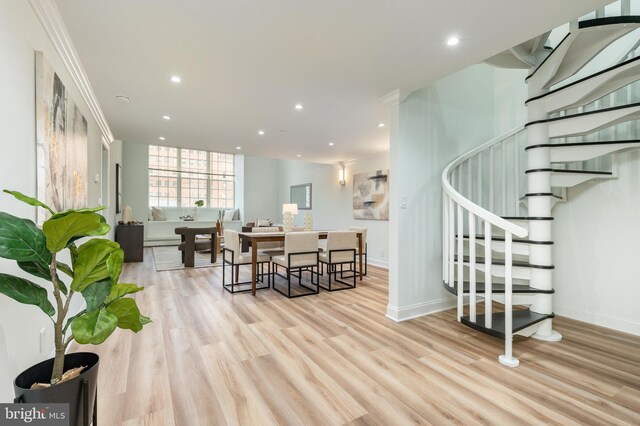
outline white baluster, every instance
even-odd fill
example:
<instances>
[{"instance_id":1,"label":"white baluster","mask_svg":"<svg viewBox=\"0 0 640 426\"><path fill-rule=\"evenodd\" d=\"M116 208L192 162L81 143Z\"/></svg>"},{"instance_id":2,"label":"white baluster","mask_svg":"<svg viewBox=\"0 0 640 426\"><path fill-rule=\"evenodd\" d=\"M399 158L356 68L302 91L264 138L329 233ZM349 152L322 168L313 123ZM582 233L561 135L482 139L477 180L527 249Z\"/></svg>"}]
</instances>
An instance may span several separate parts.
<instances>
[{"instance_id":1,"label":"white baluster","mask_svg":"<svg viewBox=\"0 0 640 426\"><path fill-rule=\"evenodd\" d=\"M485 325L488 329L492 327L492 274L491 268L492 264L492 224L485 220L485 229L484 233L485 241L485 314Z\"/></svg>"},{"instance_id":2,"label":"white baluster","mask_svg":"<svg viewBox=\"0 0 640 426\"><path fill-rule=\"evenodd\" d=\"M520 153L519 146L519 133L514 136L515 139L514 144L514 171L515 177L514 181L515 187L514 191L515 193L515 216L520 216L520 202L519 179L520 178L519 171L519 151Z\"/></svg>"},{"instance_id":3,"label":"white baluster","mask_svg":"<svg viewBox=\"0 0 640 426\"><path fill-rule=\"evenodd\" d=\"M464 279L463 268L463 249L464 219L462 206L458 204L457 207L457 228L458 236L457 259L458 260L457 277L457 316L458 322L463 314L463 290L464 284L463 277Z\"/></svg>"},{"instance_id":4,"label":"white baluster","mask_svg":"<svg viewBox=\"0 0 640 426\"><path fill-rule=\"evenodd\" d=\"M468 194L467 198L472 201L473 201L473 196L472 175L472 164L471 157L467 162L468 167L467 168L467 188Z\"/></svg>"},{"instance_id":5,"label":"white baluster","mask_svg":"<svg viewBox=\"0 0 640 426\"><path fill-rule=\"evenodd\" d=\"M491 146L489 150L489 211L494 212L494 154L494 146Z\"/></svg>"},{"instance_id":6,"label":"white baluster","mask_svg":"<svg viewBox=\"0 0 640 426\"><path fill-rule=\"evenodd\" d=\"M449 284L448 267L448 244L449 240L447 235L449 227L448 226L448 205L447 196L444 190L442 196L442 218L443 222L442 231L442 245L443 273L443 279L446 284Z\"/></svg>"},{"instance_id":7,"label":"white baluster","mask_svg":"<svg viewBox=\"0 0 640 426\"><path fill-rule=\"evenodd\" d=\"M482 207L483 205L483 195L482 186L483 182L482 175L482 153L480 152L477 156L478 160L477 175L477 182L478 186L477 190L478 194L478 205ZM477 233L481 233L481 226L480 221L477 221Z\"/></svg>"},{"instance_id":8,"label":"white baluster","mask_svg":"<svg viewBox=\"0 0 640 426\"><path fill-rule=\"evenodd\" d=\"M519 365L519 361L513 357L512 351L513 337L513 323L512 290L512 234L509 232L505 232L505 314L505 321L504 319L505 327L504 333L505 335L505 354L499 357L499 361L504 365L511 367L516 367Z\"/></svg>"},{"instance_id":9,"label":"white baluster","mask_svg":"<svg viewBox=\"0 0 640 426\"><path fill-rule=\"evenodd\" d=\"M505 141L500 142L501 150L501 191L502 215L507 215L506 208L507 208L506 197L506 185L507 181L506 164L506 145Z\"/></svg>"},{"instance_id":10,"label":"white baluster","mask_svg":"<svg viewBox=\"0 0 640 426\"><path fill-rule=\"evenodd\" d=\"M449 198L448 201L449 230L448 234L449 244L448 246L449 250L449 283L450 287L453 287L455 282L454 268L455 264L454 252L455 250L455 235L454 228L455 224L454 219L454 203L453 199Z\"/></svg>"},{"instance_id":11,"label":"white baluster","mask_svg":"<svg viewBox=\"0 0 640 426\"><path fill-rule=\"evenodd\" d=\"M470 303L469 307L470 309L469 314L471 322L476 322L476 252L475 215L469 210L468 215L469 243L469 287Z\"/></svg>"}]
</instances>

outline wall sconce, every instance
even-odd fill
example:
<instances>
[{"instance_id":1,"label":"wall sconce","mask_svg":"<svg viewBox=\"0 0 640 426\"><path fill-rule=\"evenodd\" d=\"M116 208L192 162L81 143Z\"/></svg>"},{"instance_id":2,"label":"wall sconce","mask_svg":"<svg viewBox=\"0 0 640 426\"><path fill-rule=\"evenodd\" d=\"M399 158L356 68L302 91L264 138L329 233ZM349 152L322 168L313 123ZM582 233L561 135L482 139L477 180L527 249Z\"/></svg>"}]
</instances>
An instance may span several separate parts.
<instances>
[{"instance_id":1,"label":"wall sconce","mask_svg":"<svg viewBox=\"0 0 640 426\"><path fill-rule=\"evenodd\" d=\"M343 186L346 184L345 175L345 170L343 166L339 171L339 183L342 187Z\"/></svg>"}]
</instances>

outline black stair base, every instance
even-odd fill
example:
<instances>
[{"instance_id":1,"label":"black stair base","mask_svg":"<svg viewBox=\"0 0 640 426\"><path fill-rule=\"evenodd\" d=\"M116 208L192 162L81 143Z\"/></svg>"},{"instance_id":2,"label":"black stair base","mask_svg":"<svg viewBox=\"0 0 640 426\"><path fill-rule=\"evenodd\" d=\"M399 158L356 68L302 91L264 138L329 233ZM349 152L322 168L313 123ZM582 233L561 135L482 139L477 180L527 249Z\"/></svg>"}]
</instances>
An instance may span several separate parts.
<instances>
[{"instance_id":1,"label":"black stair base","mask_svg":"<svg viewBox=\"0 0 640 426\"><path fill-rule=\"evenodd\" d=\"M468 316L461 317L461 322L466 325L476 330L501 339L505 339L505 312L493 313L492 324L491 328L485 327L485 315L477 315L475 323L470 321ZM555 317L554 313L548 314L541 314L532 312L527 308L522 310L514 310L512 314L512 323L513 333L524 329L539 322Z\"/></svg>"},{"instance_id":2,"label":"black stair base","mask_svg":"<svg viewBox=\"0 0 640 426\"><path fill-rule=\"evenodd\" d=\"M543 290L530 287L530 286L514 284L512 287L512 294L552 294L556 291L554 289L548 290ZM492 294L505 294L505 284L501 283L492 283ZM485 282L476 282L476 295L482 296L485 290ZM457 295L457 280L452 287L443 282L444 288L453 295ZM465 281L463 284L463 294L467 295L470 293L469 289L470 287L469 282Z\"/></svg>"}]
</instances>

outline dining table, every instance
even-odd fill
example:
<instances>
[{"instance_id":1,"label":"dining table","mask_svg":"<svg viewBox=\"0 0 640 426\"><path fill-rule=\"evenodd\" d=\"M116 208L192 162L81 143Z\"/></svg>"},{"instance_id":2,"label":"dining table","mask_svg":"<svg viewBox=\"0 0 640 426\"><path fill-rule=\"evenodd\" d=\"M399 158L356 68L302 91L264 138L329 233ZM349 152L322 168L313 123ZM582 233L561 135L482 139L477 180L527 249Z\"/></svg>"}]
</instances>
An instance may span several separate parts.
<instances>
[{"instance_id":1,"label":"dining table","mask_svg":"<svg viewBox=\"0 0 640 426\"><path fill-rule=\"evenodd\" d=\"M271 242L284 242L286 232L255 233L251 232L241 232L239 234L241 241L248 241L252 247L251 252L251 292L254 297L256 294L257 270L257 255L260 243ZM362 232L356 232L358 242L359 264L359 271L363 271L363 261ZM327 239L329 231L314 231L319 233L319 239ZM363 274L360 272L360 280L363 280Z\"/></svg>"}]
</instances>

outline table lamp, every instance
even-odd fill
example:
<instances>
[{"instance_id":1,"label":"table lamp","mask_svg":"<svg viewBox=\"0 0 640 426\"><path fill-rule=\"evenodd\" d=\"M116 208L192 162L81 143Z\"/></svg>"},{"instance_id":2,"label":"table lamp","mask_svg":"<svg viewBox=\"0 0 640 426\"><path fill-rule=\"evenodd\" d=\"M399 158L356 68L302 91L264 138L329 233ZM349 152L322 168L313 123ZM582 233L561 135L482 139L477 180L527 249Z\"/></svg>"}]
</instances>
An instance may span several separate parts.
<instances>
[{"instance_id":1,"label":"table lamp","mask_svg":"<svg viewBox=\"0 0 640 426\"><path fill-rule=\"evenodd\" d=\"M298 214L298 208L297 204L283 204L283 228L284 232L291 232L293 229L294 215Z\"/></svg>"}]
</instances>

